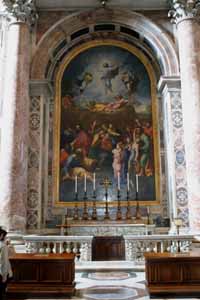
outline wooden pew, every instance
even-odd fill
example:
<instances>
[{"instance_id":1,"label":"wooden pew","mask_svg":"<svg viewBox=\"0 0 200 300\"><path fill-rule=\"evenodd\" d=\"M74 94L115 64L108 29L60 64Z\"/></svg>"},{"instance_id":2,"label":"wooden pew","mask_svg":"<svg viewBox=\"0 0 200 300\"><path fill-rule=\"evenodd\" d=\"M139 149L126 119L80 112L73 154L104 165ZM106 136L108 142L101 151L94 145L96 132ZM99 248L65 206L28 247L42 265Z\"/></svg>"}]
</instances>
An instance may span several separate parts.
<instances>
[{"instance_id":1,"label":"wooden pew","mask_svg":"<svg viewBox=\"0 0 200 300\"><path fill-rule=\"evenodd\" d=\"M145 253L145 267L146 273L147 287L149 291L150 296L156 296L160 294L171 294L191 296L192 295L200 295L200 254L199 250L194 252L186 253Z\"/></svg>"},{"instance_id":2,"label":"wooden pew","mask_svg":"<svg viewBox=\"0 0 200 300\"><path fill-rule=\"evenodd\" d=\"M72 296L75 291L75 266L74 262L75 254L15 254L10 258L11 264L13 271L13 279L8 283L7 290L7 299L25 298L36 297L54 297L58 296L61 297Z\"/></svg>"}]
</instances>

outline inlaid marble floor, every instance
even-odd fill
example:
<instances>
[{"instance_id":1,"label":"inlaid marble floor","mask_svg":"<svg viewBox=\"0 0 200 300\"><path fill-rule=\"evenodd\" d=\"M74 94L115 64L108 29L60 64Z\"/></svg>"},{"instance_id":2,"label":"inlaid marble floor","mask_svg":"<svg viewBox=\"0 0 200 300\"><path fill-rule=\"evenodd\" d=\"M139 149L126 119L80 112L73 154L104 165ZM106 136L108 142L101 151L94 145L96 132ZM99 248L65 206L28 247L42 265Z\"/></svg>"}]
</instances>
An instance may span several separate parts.
<instances>
[{"instance_id":1,"label":"inlaid marble floor","mask_svg":"<svg viewBox=\"0 0 200 300\"><path fill-rule=\"evenodd\" d=\"M75 300L150 300L145 284L145 275L142 270L144 266L133 266L124 262L122 267L121 262L100 262L96 263L92 262L85 266L80 264L76 269L76 275L75 279L76 283L76 295L70 299ZM156 300L166 299L171 300L168 298L156 298ZM186 300L186 298L180 298L179 296L178 300ZM190 300L195 300L199 298L190 298ZM50 300L57 300L58 298L54 299L47 299ZM170 298L174 300L177 298ZM67 298L64 300L68 300Z\"/></svg>"}]
</instances>

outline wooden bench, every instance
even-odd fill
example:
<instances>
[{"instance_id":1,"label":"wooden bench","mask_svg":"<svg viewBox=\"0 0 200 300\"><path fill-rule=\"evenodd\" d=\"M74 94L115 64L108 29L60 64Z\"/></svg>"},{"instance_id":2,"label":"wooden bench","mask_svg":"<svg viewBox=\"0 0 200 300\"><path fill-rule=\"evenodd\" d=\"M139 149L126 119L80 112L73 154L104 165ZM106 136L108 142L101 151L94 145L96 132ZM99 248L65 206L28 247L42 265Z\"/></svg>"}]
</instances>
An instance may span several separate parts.
<instances>
[{"instance_id":1,"label":"wooden bench","mask_svg":"<svg viewBox=\"0 0 200 300\"><path fill-rule=\"evenodd\" d=\"M145 253L145 259L146 275L147 285L149 292L150 296L161 294L177 294L189 296L194 295L200 295L200 254L199 250L194 252L186 253L179 253L175 254L171 253Z\"/></svg>"},{"instance_id":2,"label":"wooden bench","mask_svg":"<svg viewBox=\"0 0 200 300\"><path fill-rule=\"evenodd\" d=\"M58 296L61 297L72 296L75 291L75 273L74 254L16 254L10 258L11 264L13 271L13 279L8 283L7 290L7 298L10 299L22 298L37 297L54 297Z\"/></svg>"}]
</instances>

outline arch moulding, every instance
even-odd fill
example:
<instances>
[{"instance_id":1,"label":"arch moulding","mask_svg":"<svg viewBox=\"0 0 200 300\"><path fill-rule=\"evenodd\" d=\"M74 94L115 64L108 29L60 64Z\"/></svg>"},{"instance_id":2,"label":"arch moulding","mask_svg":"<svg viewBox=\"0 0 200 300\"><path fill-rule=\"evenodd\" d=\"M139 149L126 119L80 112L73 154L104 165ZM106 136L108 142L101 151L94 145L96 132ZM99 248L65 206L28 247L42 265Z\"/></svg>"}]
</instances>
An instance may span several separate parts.
<instances>
[{"instance_id":1,"label":"arch moulding","mask_svg":"<svg viewBox=\"0 0 200 300\"><path fill-rule=\"evenodd\" d=\"M52 53L53 51L63 39L66 39L69 47L84 39L84 36L83 36L72 41L70 39L71 34L86 27L92 28L91 27L98 24L113 24L125 26L133 30L139 34L141 41L145 39L151 47L156 60L162 65L162 75L165 76L179 75L179 66L177 53L175 45L171 37L160 28L153 22L144 16L138 13L125 10L116 9L114 10L96 9L98 10L91 10L81 13L77 13L67 16L56 23L43 35L36 48L32 58L31 75L31 79L37 80L44 79L46 67L48 63L52 58Z\"/></svg>"}]
</instances>

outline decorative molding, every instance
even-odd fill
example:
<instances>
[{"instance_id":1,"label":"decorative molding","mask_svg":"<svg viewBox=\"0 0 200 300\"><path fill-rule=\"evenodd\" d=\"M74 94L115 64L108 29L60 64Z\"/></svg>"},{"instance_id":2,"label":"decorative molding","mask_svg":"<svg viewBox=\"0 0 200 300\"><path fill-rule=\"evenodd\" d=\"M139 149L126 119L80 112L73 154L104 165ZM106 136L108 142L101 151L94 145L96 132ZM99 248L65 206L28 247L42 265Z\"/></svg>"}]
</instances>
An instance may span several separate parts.
<instances>
[{"instance_id":1,"label":"decorative molding","mask_svg":"<svg viewBox=\"0 0 200 300\"><path fill-rule=\"evenodd\" d=\"M31 80L29 81L29 85L30 95L33 96L37 96L44 95L46 97L50 98L54 96L54 90L52 85L50 81L48 80Z\"/></svg>"},{"instance_id":2,"label":"decorative molding","mask_svg":"<svg viewBox=\"0 0 200 300\"><path fill-rule=\"evenodd\" d=\"M27 211L27 229L35 229L39 227L39 219L38 212L40 208L40 150L41 144L40 146L41 132L41 121L40 117L41 113L41 96L30 96L30 110L29 133L29 138L28 161L28 188Z\"/></svg>"},{"instance_id":3,"label":"decorative molding","mask_svg":"<svg viewBox=\"0 0 200 300\"><path fill-rule=\"evenodd\" d=\"M168 128L168 135L166 132L166 143L168 146L171 140L170 149L165 149L172 152L171 153L168 163L167 161L168 172L171 177L173 173L173 181L175 190L174 199L172 204L176 206L172 211L176 210L175 216L183 220L184 226L188 226L189 220L188 202L189 202L188 196L187 175L185 156L184 136L183 119L182 105L181 96L181 82L179 76L167 77L169 76L162 76L158 84L158 89L162 96L163 101L168 102L164 112L167 116L164 122L169 122L164 124L165 128ZM174 187L168 186L168 195L170 190Z\"/></svg>"},{"instance_id":4,"label":"decorative molding","mask_svg":"<svg viewBox=\"0 0 200 300\"><path fill-rule=\"evenodd\" d=\"M5 6L7 11L18 21L20 21L26 23L31 26L35 26L34 25L38 17L37 10L36 12L35 0L3 0L3 2Z\"/></svg>"},{"instance_id":5,"label":"decorative molding","mask_svg":"<svg viewBox=\"0 0 200 300\"><path fill-rule=\"evenodd\" d=\"M171 22L175 24L177 24L182 21L186 19L196 18L199 17L200 9L200 0L171 0L171 5L172 9L169 11L168 15L171 19Z\"/></svg>"}]
</instances>

